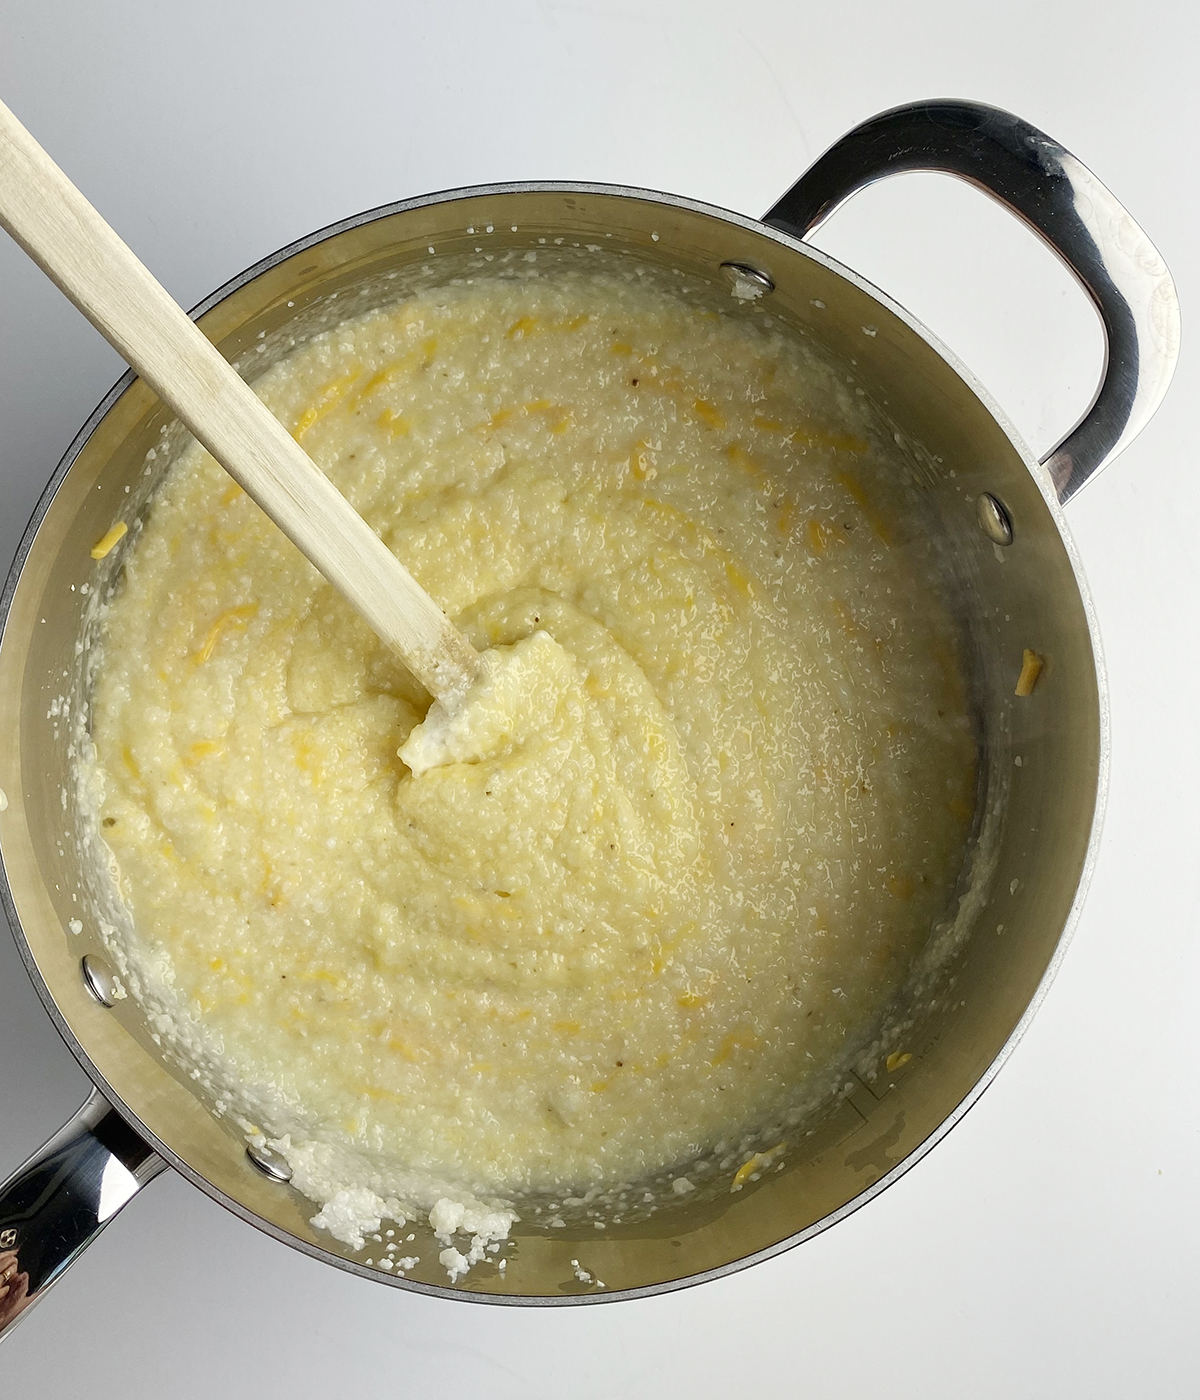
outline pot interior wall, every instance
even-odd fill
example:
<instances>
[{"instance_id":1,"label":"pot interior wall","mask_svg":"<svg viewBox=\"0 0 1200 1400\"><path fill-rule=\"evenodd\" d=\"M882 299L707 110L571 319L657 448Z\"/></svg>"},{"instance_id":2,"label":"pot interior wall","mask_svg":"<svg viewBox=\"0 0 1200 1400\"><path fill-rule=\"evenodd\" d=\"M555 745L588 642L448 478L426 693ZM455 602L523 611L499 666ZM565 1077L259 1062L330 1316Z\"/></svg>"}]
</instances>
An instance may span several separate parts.
<instances>
[{"instance_id":1,"label":"pot interior wall","mask_svg":"<svg viewBox=\"0 0 1200 1400\"><path fill-rule=\"evenodd\" d=\"M646 1220L597 1230L585 1219L553 1232L518 1226L506 1273L480 1265L451 1292L553 1302L595 1295L570 1264L586 1245L586 1267L608 1284L607 1294L665 1285L732 1266L820 1227L853 1206L941 1130L986 1076L1026 1013L1056 953L1084 870L1101 779L1102 715L1088 615L1055 516L1020 452L980 398L903 317L829 262L753 225L680 201L577 187L528 191L501 189L404 207L319 237L221 291L201 321L209 336L250 376L315 329L512 249L597 248L674 267L723 287L719 265L733 259L769 270L777 291L747 314L769 313L810 336L853 373L899 434L904 462L919 484L968 641L983 758L976 828L986 836L964 893L971 932L945 972L910 1008L902 1036L864 1053L845 1096L793 1143L777 1168L733 1196L725 1184L662 1207ZM80 703L85 680L76 644L92 589L113 586L121 552L97 566L88 551L116 519L135 520L172 451L171 418L148 389L135 380L91 427L49 501L14 592L0 652L0 783L10 799L0 829L11 903L55 1019L110 1093L180 1169L224 1203L290 1243L353 1268L356 1256L308 1224L309 1203L252 1170L237 1132L211 1116L188 1079L166 1065L130 1001L105 1011L83 991L78 959L101 946L87 911L67 778L70 732L58 697ZM1003 500L1015 528L1011 547L995 547L978 528L975 500L985 490ZM411 1247L423 1260L411 1279L441 1292L446 1279L427 1231ZM1046 657L1044 673L1028 699L1012 695L1026 646ZM891 1047L912 1057L890 1074L884 1062Z\"/></svg>"}]
</instances>

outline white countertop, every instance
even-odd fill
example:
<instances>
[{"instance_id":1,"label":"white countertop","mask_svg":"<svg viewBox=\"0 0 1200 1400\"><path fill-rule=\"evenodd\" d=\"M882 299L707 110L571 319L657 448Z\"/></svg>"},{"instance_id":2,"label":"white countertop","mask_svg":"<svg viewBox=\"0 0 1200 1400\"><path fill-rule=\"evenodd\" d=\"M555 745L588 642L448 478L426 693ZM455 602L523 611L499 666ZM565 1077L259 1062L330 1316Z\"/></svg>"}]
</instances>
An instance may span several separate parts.
<instances>
[{"instance_id":1,"label":"white countertop","mask_svg":"<svg viewBox=\"0 0 1200 1400\"><path fill-rule=\"evenodd\" d=\"M449 186L522 178L570 178L654 186L757 215L846 127L901 100L972 96L1020 113L1076 152L1140 220L1174 271L1185 313L1185 354L1167 404L1135 445L1068 508L1100 615L1111 688L1114 752L1108 818L1091 894L1066 962L1032 1028L981 1103L928 1158L869 1206L803 1247L731 1278L656 1300L545 1312L456 1305L384 1289L316 1263L249 1228L170 1173L148 1187L3 1345L0 1388L7 1397L434 1396L453 1383L495 1400L666 1400L755 1395L950 1400L1197 1395L1200 1140L1197 738L1200 489L1194 420L1200 377L1187 332L1200 266L1194 148L1200 80L1193 7L1157 0L1135 6L1058 0L985 7L937 0L816 6L785 0L454 1L438 6L399 0L164 2L160 0L0 0L0 94L185 306L283 243L363 208ZM1087 405L1101 359L1096 319L1052 256L974 191L936 176L909 176L861 196L817 241L897 297L966 358L1037 449L1047 447ZM0 555L9 560L42 487L82 421L122 369L116 356L7 239L0 235ZM0 1177L8 1173L82 1102L87 1082L45 1016L9 939L0 937Z\"/></svg>"}]
</instances>

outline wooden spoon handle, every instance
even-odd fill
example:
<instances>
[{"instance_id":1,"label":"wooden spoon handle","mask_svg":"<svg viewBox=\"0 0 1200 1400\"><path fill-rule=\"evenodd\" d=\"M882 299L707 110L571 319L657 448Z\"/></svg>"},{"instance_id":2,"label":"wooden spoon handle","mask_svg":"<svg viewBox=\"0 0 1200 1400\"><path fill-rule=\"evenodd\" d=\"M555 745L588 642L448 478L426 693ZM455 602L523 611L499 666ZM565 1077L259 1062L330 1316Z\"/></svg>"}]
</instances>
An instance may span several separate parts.
<instances>
[{"instance_id":1,"label":"wooden spoon handle","mask_svg":"<svg viewBox=\"0 0 1200 1400\"><path fill-rule=\"evenodd\" d=\"M478 654L409 573L3 103L0 103L0 223L323 575L333 584L436 697L450 697L466 688L478 669Z\"/></svg>"}]
</instances>

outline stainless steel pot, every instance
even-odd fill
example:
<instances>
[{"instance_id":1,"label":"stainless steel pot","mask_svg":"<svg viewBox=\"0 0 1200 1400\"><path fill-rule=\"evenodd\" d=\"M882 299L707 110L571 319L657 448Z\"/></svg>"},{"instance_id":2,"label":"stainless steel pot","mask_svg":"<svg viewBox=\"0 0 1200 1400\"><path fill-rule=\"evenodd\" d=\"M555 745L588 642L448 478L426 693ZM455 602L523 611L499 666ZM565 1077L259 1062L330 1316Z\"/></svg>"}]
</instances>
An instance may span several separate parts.
<instances>
[{"instance_id":1,"label":"stainless steel pot","mask_svg":"<svg viewBox=\"0 0 1200 1400\"><path fill-rule=\"evenodd\" d=\"M248 1222L326 1262L393 1285L448 1297L541 1305L636 1297L715 1277L777 1253L822 1230L882 1191L960 1119L998 1071L1043 995L1076 919L1094 854L1107 773L1107 715L1095 620L1060 507L1144 427L1166 390L1178 355L1179 316L1173 283L1154 247L1112 196L1068 151L1017 118L973 103L930 102L897 109L866 122L841 140L759 221L662 193L586 184L502 185L443 193L367 212L285 248L214 293L194 314L225 355L252 370L258 345L277 345L332 303L357 312L454 260L516 248L587 244L716 279L722 267L759 286L773 315L816 341L887 407L950 559L972 661L983 758L979 809L992 833L989 870L976 888L973 926L936 993L913 1006L904 1065L861 1064L849 1090L788 1150L781 1168L732 1196L727 1187L683 1199L638 1223L548 1231L518 1225L506 1273L482 1266L447 1288L431 1237L413 1244L423 1263L404 1281L379 1273L308 1223L313 1208L286 1185L285 1168L268 1154L249 1157L244 1139L210 1113L196 1085L165 1062L130 1001L118 999L100 941L70 929L81 912L71 893L87 886L71 834L67 728L52 711L66 673L81 684L75 645L83 624L83 585L97 582L88 547L154 488L144 463L171 419L150 390L130 373L113 388L70 447L32 517L5 588L0 656L0 845L5 909L31 977L60 1032L98 1088L74 1119L0 1189L0 1330L41 1294L130 1197L168 1164ZM971 181L1028 222L1074 271L1101 313L1109 348L1103 382L1085 418L1043 462L1036 462L971 374L901 307L802 240L861 186L899 170L941 170ZM1026 646L1046 657L1033 695L1012 695ZM571 1262L586 1237L589 1267L608 1283L603 1294L577 1279Z\"/></svg>"}]
</instances>

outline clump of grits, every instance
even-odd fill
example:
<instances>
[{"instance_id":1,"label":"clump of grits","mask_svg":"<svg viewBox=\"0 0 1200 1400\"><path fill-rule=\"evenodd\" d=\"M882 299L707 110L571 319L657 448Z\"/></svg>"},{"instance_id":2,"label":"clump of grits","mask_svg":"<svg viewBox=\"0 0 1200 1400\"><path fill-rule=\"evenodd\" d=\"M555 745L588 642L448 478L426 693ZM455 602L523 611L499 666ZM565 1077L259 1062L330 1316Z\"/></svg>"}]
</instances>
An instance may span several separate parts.
<instances>
[{"instance_id":1,"label":"clump of grits","mask_svg":"<svg viewBox=\"0 0 1200 1400\"><path fill-rule=\"evenodd\" d=\"M318 1198L367 1188L344 1163L370 1161L375 1199L426 1178L493 1200L636 1179L687 1161L777 1113L859 1045L952 897L972 809L975 757L955 639L901 474L845 382L805 345L732 302L728 315L648 270L513 272L424 292L315 337L258 380L256 391L484 655L481 679L461 709L437 707L340 598L198 446L183 453L157 494L108 613L92 711L99 831L115 856L129 923L127 957L193 1040L200 1037L294 1153L342 1163L339 1177L301 1175Z\"/></svg>"}]
</instances>

